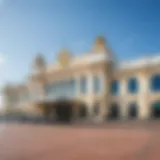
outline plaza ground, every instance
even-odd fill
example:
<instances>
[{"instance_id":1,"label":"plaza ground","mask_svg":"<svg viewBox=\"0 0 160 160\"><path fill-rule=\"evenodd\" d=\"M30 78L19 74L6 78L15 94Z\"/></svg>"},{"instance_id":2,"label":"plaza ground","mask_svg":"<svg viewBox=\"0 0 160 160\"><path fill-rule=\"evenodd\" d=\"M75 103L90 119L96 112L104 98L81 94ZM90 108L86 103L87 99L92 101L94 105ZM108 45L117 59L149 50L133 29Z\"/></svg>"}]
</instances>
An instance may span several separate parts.
<instances>
[{"instance_id":1,"label":"plaza ground","mask_svg":"<svg viewBox=\"0 0 160 160\"><path fill-rule=\"evenodd\" d=\"M133 160L159 160L160 158L159 150L160 146L160 121L147 121L143 122L139 121L131 121L129 122L111 122L106 124L100 125L81 125L77 124L71 125L58 125L22 124L10 123L6 124L2 123L0 125L0 159L3 160L69 160Z\"/></svg>"}]
</instances>

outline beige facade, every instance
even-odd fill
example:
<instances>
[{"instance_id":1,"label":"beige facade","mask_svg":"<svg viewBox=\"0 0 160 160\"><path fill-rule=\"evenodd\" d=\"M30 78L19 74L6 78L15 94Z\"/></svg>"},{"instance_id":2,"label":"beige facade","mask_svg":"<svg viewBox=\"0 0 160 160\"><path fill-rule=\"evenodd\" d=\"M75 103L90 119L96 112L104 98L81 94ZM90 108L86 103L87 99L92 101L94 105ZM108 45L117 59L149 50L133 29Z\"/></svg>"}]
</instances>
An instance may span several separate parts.
<instances>
[{"instance_id":1,"label":"beige facade","mask_svg":"<svg viewBox=\"0 0 160 160\"><path fill-rule=\"evenodd\" d=\"M40 104L45 104L49 103L54 105L57 101L74 101L72 109L74 118L77 118L79 110L75 109L77 105L82 104L86 107L87 114L86 117L91 120L101 122L107 119L112 111L114 116L127 119L129 116L129 108L131 103L136 103L136 118L145 119L151 116L152 108L152 104L160 99L160 92L152 92L150 88L150 81L151 77L160 73L160 57L154 57L132 61L125 63L120 63L115 60L113 53L107 45L102 37L98 37L95 42L91 51L78 57L73 57L68 50L64 49L58 54L57 63L47 65L42 55L38 55L34 61L32 70L29 76L26 84L7 86L4 89L4 104L6 109L19 109L24 112L30 114L42 114L42 112L37 106ZM71 80L71 79L75 81L75 90L73 95L67 94L57 98L52 95L48 95L46 89L47 84L57 83L63 81L63 82ZM135 94L128 91L128 79L133 77L137 78L138 84L138 90ZM112 81L117 80L119 84L119 89L118 94L111 94ZM87 89L84 94L81 90L81 80L84 76L86 79ZM94 92L94 77L98 77L98 91ZM117 106L114 112L112 109L113 104ZM62 92L66 90L61 86ZM94 110L97 105L98 111ZM55 89L55 92L60 92Z\"/></svg>"}]
</instances>

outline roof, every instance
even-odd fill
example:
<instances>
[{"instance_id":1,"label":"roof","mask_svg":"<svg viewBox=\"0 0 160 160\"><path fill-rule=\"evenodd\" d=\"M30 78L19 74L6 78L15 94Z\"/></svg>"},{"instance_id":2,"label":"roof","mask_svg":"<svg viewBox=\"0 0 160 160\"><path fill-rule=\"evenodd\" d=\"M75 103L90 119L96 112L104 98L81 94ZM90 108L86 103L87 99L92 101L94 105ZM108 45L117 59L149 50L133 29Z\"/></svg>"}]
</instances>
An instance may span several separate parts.
<instances>
[{"instance_id":1,"label":"roof","mask_svg":"<svg viewBox=\"0 0 160 160\"><path fill-rule=\"evenodd\" d=\"M150 56L146 57L136 60L128 60L130 61L120 63L118 66L119 69L134 69L146 67L150 66L154 66L160 64L160 55L158 56Z\"/></svg>"},{"instance_id":2,"label":"roof","mask_svg":"<svg viewBox=\"0 0 160 160\"><path fill-rule=\"evenodd\" d=\"M107 54L102 53L99 53L95 54L87 54L82 56L74 57L71 58L71 62L69 64L70 67L75 67L84 65L89 64L96 63L98 62L111 60L111 56L110 58ZM47 67L47 72L55 71L59 69L60 65L57 61L56 63L52 64Z\"/></svg>"}]
</instances>

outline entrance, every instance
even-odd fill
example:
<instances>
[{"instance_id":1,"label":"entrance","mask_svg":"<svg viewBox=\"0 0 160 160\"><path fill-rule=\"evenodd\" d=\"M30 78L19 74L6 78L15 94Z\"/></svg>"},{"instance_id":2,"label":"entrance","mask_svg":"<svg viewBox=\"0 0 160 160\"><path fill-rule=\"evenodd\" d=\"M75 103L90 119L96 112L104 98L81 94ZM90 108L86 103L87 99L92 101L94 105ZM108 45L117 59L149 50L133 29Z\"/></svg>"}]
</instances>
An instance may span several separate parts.
<instances>
[{"instance_id":1,"label":"entrance","mask_svg":"<svg viewBox=\"0 0 160 160\"><path fill-rule=\"evenodd\" d=\"M71 102L65 101L60 101L58 102L54 105L56 114L57 116L57 121L60 122L70 122L72 118L73 112L73 108L72 110L73 104Z\"/></svg>"},{"instance_id":2,"label":"entrance","mask_svg":"<svg viewBox=\"0 0 160 160\"><path fill-rule=\"evenodd\" d=\"M137 118L138 114L137 109L137 104L136 103L132 103L132 105L131 103L129 107L128 114L130 119L134 119Z\"/></svg>"},{"instance_id":3,"label":"entrance","mask_svg":"<svg viewBox=\"0 0 160 160\"><path fill-rule=\"evenodd\" d=\"M158 102L153 103L151 107L151 117L154 118L160 118L160 101L156 101Z\"/></svg>"},{"instance_id":4,"label":"entrance","mask_svg":"<svg viewBox=\"0 0 160 160\"><path fill-rule=\"evenodd\" d=\"M110 108L108 118L111 120L115 120L119 118L120 116L119 106L116 104L112 104Z\"/></svg>"},{"instance_id":5,"label":"entrance","mask_svg":"<svg viewBox=\"0 0 160 160\"><path fill-rule=\"evenodd\" d=\"M61 122L66 122L66 123L71 121L73 114L73 110L74 102L70 101L60 100L61 101L52 102L48 102L40 104L39 103L39 108L40 108L44 117L46 121Z\"/></svg>"}]
</instances>

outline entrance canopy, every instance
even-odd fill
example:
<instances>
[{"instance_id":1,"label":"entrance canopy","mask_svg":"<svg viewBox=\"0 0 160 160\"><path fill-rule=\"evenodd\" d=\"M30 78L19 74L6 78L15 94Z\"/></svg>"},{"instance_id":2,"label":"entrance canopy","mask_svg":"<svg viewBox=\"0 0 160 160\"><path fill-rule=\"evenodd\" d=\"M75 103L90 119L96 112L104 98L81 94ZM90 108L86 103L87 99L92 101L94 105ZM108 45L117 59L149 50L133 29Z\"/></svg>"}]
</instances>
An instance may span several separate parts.
<instances>
[{"instance_id":1,"label":"entrance canopy","mask_svg":"<svg viewBox=\"0 0 160 160\"><path fill-rule=\"evenodd\" d=\"M42 113L42 114L45 118L49 120L49 119L58 121L59 122L68 122L72 120L77 113L79 113L80 108L83 103L77 100L72 100L61 99L54 101L55 100L51 101L42 101L37 103L37 107L39 108Z\"/></svg>"},{"instance_id":2,"label":"entrance canopy","mask_svg":"<svg viewBox=\"0 0 160 160\"><path fill-rule=\"evenodd\" d=\"M62 99L57 99L59 100L54 100L50 101L52 100L48 101L40 101L36 103L38 107L39 106L44 106L45 104L45 107L56 106L63 103L63 104L78 105L82 104L82 102L78 100L74 100Z\"/></svg>"}]
</instances>

